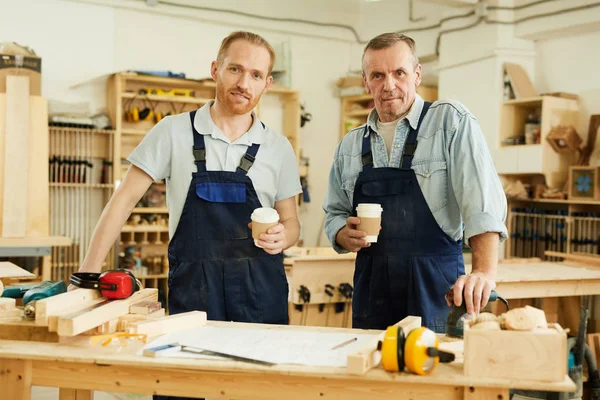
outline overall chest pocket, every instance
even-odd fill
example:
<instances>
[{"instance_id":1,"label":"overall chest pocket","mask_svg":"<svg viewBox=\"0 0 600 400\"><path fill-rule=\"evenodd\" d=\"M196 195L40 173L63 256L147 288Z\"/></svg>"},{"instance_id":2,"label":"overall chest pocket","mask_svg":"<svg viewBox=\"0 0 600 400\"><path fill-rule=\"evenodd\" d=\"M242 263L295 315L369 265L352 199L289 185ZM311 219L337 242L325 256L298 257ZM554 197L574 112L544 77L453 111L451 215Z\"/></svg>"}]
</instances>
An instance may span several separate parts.
<instances>
[{"instance_id":1,"label":"overall chest pocket","mask_svg":"<svg viewBox=\"0 0 600 400\"><path fill-rule=\"evenodd\" d=\"M448 203L448 180L447 165L446 161L430 160L426 160L413 163L412 169L414 170L420 187L432 213L434 213L446 207Z\"/></svg>"},{"instance_id":2,"label":"overall chest pocket","mask_svg":"<svg viewBox=\"0 0 600 400\"><path fill-rule=\"evenodd\" d=\"M202 182L196 184L195 193L194 210L197 239L245 239L249 237L249 229L247 225L250 219L250 211L246 202L246 184L237 182Z\"/></svg>"},{"instance_id":3,"label":"overall chest pocket","mask_svg":"<svg viewBox=\"0 0 600 400\"><path fill-rule=\"evenodd\" d=\"M382 229L379 236L381 240L394 239L411 240L415 238L415 220L413 196L411 196L411 185L408 179L403 178L401 179L392 179L388 180L384 179L367 182L362 183L360 188L361 194L360 202L377 203L381 205L383 209L381 225Z\"/></svg>"}]
</instances>

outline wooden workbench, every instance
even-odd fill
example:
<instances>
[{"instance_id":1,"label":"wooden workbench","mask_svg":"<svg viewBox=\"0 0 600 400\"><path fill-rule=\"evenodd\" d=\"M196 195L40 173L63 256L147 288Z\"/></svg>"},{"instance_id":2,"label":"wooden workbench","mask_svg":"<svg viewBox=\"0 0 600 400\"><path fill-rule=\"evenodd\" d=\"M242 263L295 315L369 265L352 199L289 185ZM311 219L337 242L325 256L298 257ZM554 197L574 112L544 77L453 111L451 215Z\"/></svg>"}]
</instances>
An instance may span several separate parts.
<instances>
[{"instance_id":1,"label":"wooden workbench","mask_svg":"<svg viewBox=\"0 0 600 400\"><path fill-rule=\"evenodd\" d=\"M496 291L504 297L511 300L511 308L527 305L535 305L545 310L550 322L558 322L562 326L569 329L573 335L578 329L580 296L593 295L600 295L600 268L572 262L535 262L515 264L500 263L497 270ZM286 258L284 262L290 286L290 316L292 324L326 326L350 326L351 319L347 313L345 315L330 313L327 319L325 313L319 310L318 305L329 302L343 301L337 296L330 299L324 295L324 285L328 283L336 285L342 282L353 283L355 253L340 255L331 255L332 249L320 250L304 255ZM311 291L311 299L306 316L300 311L296 310L293 304L302 304L297 293L301 284ZM590 328L591 332L600 330L600 322L592 321ZM471 265L466 263L465 269L468 274L471 270ZM500 306L499 311L504 312L503 306ZM495 304L491 310L497 310ZM541 299L538 303L533 299Z\"/></svg>"},{"instance_id":2,"label":"wooden workbench","mask_svg":"<svg viewBox=\"0 0 600 400\"><path fill-rule=\"evenodd\" d=\"M502 294L505 298L512 299L557 297L572 296L600 295L600 268L598 268L571 263L539 262L541 263L517 264L498 264L496 287L497 292ZM471 271L471 265L465 265L467 272Z\"/></svg>"},{"instance_id":3,"label":"wooden workbench","mask_svg":"<svg viewBox=\"0 0 600 400\"><path fill-rule=\"evenodd\" d=\"M62 399L89 399L91 390L148 394L160 394L182 396L203 396L223 399L290 400L329 399L360 400L372 398L383 399L492 399L509 400L509 388L560 391L573 391L576 385L566 376L562 382L548 383L518 380L466 378L463 373L462 362L441 365L429 376L420 376L404 373L391 375L378 367L361 376L349 375L344 368L313 367L284 365L265 367L231 361L220 361L193 359L152 358L135 355L143 344L133 340L125 346L92 347L85 338L75 338L69 342L58 344L9 341L0 341L0 382L3 398L30 400L31 385L59 387ZM338 332L353 332L349 329L258 325L217 322L209 322L209 325L263 329L284 329ZM375 334L379 331L360 331Z\"/></svg>"}]
</instances>

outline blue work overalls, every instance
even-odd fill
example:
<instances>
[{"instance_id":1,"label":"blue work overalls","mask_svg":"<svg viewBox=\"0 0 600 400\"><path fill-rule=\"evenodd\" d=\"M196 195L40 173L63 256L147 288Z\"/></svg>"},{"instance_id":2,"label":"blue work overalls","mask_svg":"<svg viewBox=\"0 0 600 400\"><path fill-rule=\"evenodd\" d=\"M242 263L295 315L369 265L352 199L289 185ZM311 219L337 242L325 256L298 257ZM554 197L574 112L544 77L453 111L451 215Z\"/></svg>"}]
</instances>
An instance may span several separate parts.
<instances>
[{"instance_id":1,"label":"blue work overalls","mask_svg":"<svg viewBox=\"0 0 600 400\"><path fill-rule=\"evenodd\" d=\"M354 216L358 203L379 203L383 207L381 230L376 243L372 243L370 247L361 249L357 255L354 278L353 313L353 328L385 329L409 315L421 316L423 325L437 332L444 332L446 319L449 311L444 295L459 276L464 274L464 262L462 254L462 241L453 240L440 228L428 206L411 165L417 145L418 130L431 103L425 102L416 129L410 128L403 151L400 168L374 168L369 134L363 138L362 151L363 169L357 179L354 191L353 204ZM366 134L371 130L366 126Z\"/></svg>"},{"instance_id":2,"label":"blue work overalls","mask_svg":"<svg viewBox=\"0 0 600 400\"><path fill-rule=\"evenodd\" d=\"M169 289L168 300L169 314L175 314L195 310L206 311L209 320L279 324L288 324L288 285L284 269L282 255L270 255L254 245L249 224L252 211L261 206L252 182L247 173L252 166L259 149L260 144L252 144L244 155L236 172L206 170L206 158L211 156L206 153L204 138L194 127L195 111L190 113L191 124L194 140L193 152L197 170L193 175L178 226L169 244L168 252L170 268L168 282ZM170 397L155 397L155 399L166 399Z\"/></svg>"}]
</instances>

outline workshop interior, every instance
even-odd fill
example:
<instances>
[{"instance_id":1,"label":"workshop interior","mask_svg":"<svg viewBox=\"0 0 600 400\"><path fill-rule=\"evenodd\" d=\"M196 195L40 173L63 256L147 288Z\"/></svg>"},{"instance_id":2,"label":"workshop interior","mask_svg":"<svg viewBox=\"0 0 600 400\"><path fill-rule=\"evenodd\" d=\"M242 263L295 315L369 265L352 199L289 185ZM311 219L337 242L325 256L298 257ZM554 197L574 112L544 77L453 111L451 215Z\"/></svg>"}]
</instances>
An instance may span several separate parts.
<instances>
[{"instance_id":1,"label":"workshop interior","mask_svg":"<svg viewBox=\"0 0 600 400\"><path fill-rule=\"evenodd\" d=\"M600 59L600 0L0 0L0 400L298 399L600 399Z\"/></svg>"}]
</instances>

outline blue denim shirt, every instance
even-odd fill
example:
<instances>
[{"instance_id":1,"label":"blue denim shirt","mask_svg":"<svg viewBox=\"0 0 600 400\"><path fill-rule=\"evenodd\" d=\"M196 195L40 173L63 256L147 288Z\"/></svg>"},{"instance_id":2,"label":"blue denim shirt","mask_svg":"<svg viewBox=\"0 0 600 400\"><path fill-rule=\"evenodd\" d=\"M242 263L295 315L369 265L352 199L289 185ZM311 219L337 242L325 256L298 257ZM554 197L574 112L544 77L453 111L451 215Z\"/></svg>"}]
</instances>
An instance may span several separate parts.
<instances>
[{"instance_id":1,"label":"blue denim shirt","mask_svg":"<svg viewBox=\"0 0 600 400\"><path fill-rule=\"evenodd\" d=\"M418 143L412 164L420 186L428 205L441 229L456 241L464 236L467 242L473 236L487 232L499 232L501 242L507 238L506 224L507 204L504 192L480 127L476 119L464 105L456 101L436 101L430 108L423 121L418 136ZM357 178L362 169L361 149L362 139L365 134L365 124L345 134L336 151L330 173L328 192L323 205L326 214L325 231L335 250L340 253L348 252L335 243L337 232L345 226L347 218L352 215L353 192ZM424 102L417 93L414 103L406 117L398 122L390 159L383 139L377 132L378 115L375 109L370 112L367 124L372 129L371 142L374 167L399 167L404 143L410 127L416 128Z\"/></svg>"}]
</instances>

